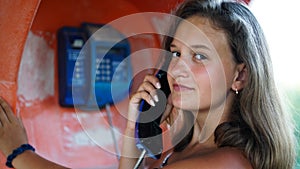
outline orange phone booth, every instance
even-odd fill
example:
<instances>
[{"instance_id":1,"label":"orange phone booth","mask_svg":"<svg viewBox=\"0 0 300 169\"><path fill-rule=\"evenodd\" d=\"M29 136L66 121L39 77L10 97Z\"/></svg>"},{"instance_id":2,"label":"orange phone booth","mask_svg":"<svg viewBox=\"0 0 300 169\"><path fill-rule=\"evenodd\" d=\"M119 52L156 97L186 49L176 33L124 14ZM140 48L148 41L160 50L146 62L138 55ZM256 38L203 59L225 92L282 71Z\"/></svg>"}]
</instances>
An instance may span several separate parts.
<instances>
[{"instance_id":1,"label":"orange phone booth","mask_svg":"<svg viewBox=\"0 0 300 169\"><path fill-rule=\"evenodd\" d=\"M0 63L0 93L12 106L16 114L21 117L26 128L29 141L36 149L37 153L50 160L72 168L117 168L119 149L122 145L122 134L126 120L127 103L128 99L119 102L118 107L114 105L101 109L96 113L88 112L79 112L71 107L62 107L59 103L59 89L58 79L59 73L58 69L57 32L63 26L79 27L84 22L102 24L115 23L128 34L130 43L131 53L151 57L136 57L137 63L132 63L132 72L143 72L141 63L151 65L156 64L156 58L151 56L145 49L152 48L159 48L161 43L159 36L151 34L161 28L157 25L166 22L164 17L155 17L148 19L141 19L139 15L133 15L144 12L163 12L168 13L181 1L173 0L158 1L120 0L109 1L85 0L72 1L68 0L40 0L14 1L0 0L0 28L1 32L0 41L1 58ZM143 33L136 35L130 30L143 27ZM129 23L124 18L129 16L136 17L135 22ZM1 156L0 168L5 168L5 157ZM142 74L132 74L138 78ZM136 86L132 85L133 91ZM111 112L109 116L106 111ZM114 125L113 129L109 125ZM114 138L111 136L115 132Z\"/></svg>"}]
</instances>

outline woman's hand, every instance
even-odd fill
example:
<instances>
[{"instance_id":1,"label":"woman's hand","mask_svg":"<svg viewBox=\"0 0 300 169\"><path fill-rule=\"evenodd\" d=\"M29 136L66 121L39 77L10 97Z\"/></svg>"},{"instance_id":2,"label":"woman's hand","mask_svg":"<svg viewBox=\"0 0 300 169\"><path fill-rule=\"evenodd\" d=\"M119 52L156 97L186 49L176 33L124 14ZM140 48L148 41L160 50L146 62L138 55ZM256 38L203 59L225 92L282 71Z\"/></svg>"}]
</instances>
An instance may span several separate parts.
<instances>
[{"instance_id":1,"label":"woman's hand","mask_svg":"<svg viewBox=\"0 0 300 169\"><path fill-rule=\"evenodd\" d=\"M5 156L7 157L12 151L20 146L20 145L28 143L27 135L24 127L22 122L20 118L18 118L14 115L12 110L8 103L1 97L0 98L0 149Z\"/></svg>"},{"instance_id":2,"label":"woman's hand","mask_svg":"<svg viewBox=\"0 0 300 169\"><path fill-rule=\"evenodd\" d=\"M135 124L138 114L139 109L139 105L142 99L144 100L149 104L153 106L155 106L155 103L159 101L156 92L156 90L161 88L158 78L153 75L146 75L143 82L139 87L136 93L132 95L129 103L128 118L127 129L134 130L135 126Z\"/></svg>"}]
</instances>

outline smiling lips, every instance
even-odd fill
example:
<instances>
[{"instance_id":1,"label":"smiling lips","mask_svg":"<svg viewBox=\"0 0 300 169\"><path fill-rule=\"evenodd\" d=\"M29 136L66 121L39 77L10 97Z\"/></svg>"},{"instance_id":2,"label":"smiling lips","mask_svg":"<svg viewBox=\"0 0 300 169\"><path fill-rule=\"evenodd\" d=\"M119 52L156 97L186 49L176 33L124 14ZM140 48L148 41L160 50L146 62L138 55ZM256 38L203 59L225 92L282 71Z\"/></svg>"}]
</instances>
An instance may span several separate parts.
<instances>
[{"instance_id":1,"label":"smiling lips","mask_svg":"<svg viewBox=\"0 0 300 169\"><path fill-rule=\"evenodd\" d=\"M192 90L194 89L180 84L173 84L173 87L174 91L178 91L176 92L183 91L187 91Z\"/></svg>"}]
</instances>

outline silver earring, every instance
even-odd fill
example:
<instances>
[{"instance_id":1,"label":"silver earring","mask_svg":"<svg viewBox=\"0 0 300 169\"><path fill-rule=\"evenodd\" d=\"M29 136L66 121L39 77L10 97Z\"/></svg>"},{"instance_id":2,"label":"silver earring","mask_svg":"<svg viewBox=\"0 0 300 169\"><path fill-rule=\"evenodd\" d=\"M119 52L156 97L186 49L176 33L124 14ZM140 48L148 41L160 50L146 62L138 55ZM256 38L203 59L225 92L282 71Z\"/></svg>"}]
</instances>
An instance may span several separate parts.
<instances>
[{"instance_id":1,"label":"silver earring","mask_svg":"<svg viewBox=\"0 0 300 169\"><path fill-rule=\"evenodd\" d=\"M235 90L235 94L238 95L239 91L238 93L237 87Z\"/></svg>"}]
</instances>

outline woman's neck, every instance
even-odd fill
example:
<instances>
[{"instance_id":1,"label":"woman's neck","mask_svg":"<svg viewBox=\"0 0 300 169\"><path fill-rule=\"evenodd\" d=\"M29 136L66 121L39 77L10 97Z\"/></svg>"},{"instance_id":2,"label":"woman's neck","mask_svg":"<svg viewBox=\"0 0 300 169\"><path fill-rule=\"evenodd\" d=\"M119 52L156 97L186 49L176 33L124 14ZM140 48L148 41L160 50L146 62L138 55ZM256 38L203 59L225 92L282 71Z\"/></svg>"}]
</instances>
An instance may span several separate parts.
<instances>
[{"instance_id":1,"label":"woman's neck","mask_svg":"<svg viewBox=\"0 0 300 169\"><path fill-rule=\"evenodd\" d=\"M216 108L204 111L204 110L195 111L191 111L194 115L195 119L194 124L193 136L190 142L186 148L181 152L176 153L175 157L170 161L176 160L174 161L206 154L216 150L218 148L214 141L215 137L214 136L214 132L217 126L222 123L226 122L230 120L231 104L232 106L233 99L227 99L227 101L225 101L223 105L219 106Z\"/></svg>"},{"instance_id":2,"label":"woman's neck","mask_svg":"<svg viewBox=\"0 0 300 169\"><path fill-rule=\"evenodd\" d=\"M214 136L214 132L218 125L227 121L229 121L229 117L231 106L226 106L232 104L228 104L228 100L227 102L220 106L216 108L212 108L209 110L202 110L197 112L197 113L193 112L195 117L196 117L194 125L194 132L193 137L191 141L191 145L196 144L200 144L205 147L215 147Z\"/></svg>"}]
</instances>

